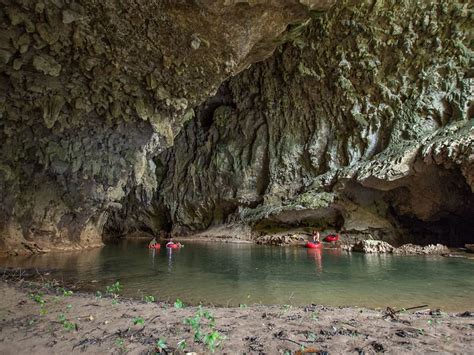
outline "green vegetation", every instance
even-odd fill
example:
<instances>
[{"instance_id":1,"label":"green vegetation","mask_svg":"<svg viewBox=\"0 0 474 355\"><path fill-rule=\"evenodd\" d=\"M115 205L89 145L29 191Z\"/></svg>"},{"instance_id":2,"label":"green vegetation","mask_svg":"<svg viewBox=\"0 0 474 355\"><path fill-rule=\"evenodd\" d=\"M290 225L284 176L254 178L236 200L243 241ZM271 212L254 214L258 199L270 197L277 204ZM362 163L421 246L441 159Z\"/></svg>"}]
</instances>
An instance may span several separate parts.
<instances>
[{"instance_id":1,"label":"green vegetation","mask_svg":"<svg viewBox=\"0 0 474 355\"><path fill-rule=\"evenodd\" d=\"M122 338L120 337L115 340L115 345L120 349L123 351L125 351L125 340Z\"/></svg>"},{"instance_id":2,"label":"green vegetation","mask_svg":"<svg viewBox=\"0 0 474 355\"><path fill-rule=\"evenodd\" d=\"M145 295L144 298L145 302L150 303L152 303L156 301L154 296L150 295Z\"/></svg>"},{"instance_id":3,"label":"green vegetation","mask_svg":"<svg viewBox=\"0 0 474 355\"><path fill-rule=\"evenodd\" d=\"M122 288L122 286L119 281L116 281L115 283L109 286L106 286L106 294L110 296L112 296L113 300L112 299L112 304L117 304L118 302L119 293L121 292Z\"/></svg>"},{"instance_id":4,"label":"green vegetation","mask_svg":"<svg viewBox=\"0 0 474 355\"><path fill-rule=\"evenodd\" d=\"M184 308L184 306L185 306L183 302L178 298L175 302L174 305L175 308Z\"/></svg>"},{"instance_id":5,"label":"green vegetation","mask_svg":"<svg viewBox=\"0 0 474 355\"><path fill-rule=\"evenodd\" d=\"M66 297L72 296L74 293L74 292L63 287L58 287L56 290L61 293L62 293L63 296Z\"/></svg>"},{"instance_id":6,"label":"green vegetation","mask_svg":"<svg viewBox=\"0 0 474 355\"><path fill-rule=\"evenodd\" d=\"M216 348L220 346L225 337L215 329L215 319L213 314L207 310L203 309L203 307L199 305L197 312L193 317L189 317L185 319L184 323L190 326L192 331L194 332L194 341L203 343L207 347L209 351L214 352Z\"/></svg>"},{"instance_id":7,"label":"green vegetation","mask_svg":"<svg viewBox=\"0 0 474 355\"><path fill-rule=\"evenodd\" d=\"M44 295L40 293L34 294L36 293L30 293L30 296L33 301L37 303L41 306L45 306L43 305L47 302L46 301L43 296Z\"/></svg>"},{"instance_id":8,"label":"green vegetation","mask_svg":"<svg viewBox=\"0 0 474 355\"><path fill-rule=\"evenodd\" d=\"M204 336L203 342L211 352L214 352L217 347L220 346L221 342L224 340L224 336L219 333L219 332L215 330Z\"/></svg>"},{"instance_id":9,"label":"green vegetation","mask_svg":"<svg viewBox=\"0 0 474 355\"><path fill-rule=\"evenodd\" d=\"M133 319L133 324L136 325L144 325L145 323L144 319L141 317L137 317Z\"/></svg>"},{"instance_id":10,"label":"green vegetation","mask_svg":"<svg viewBox=\"0 0 474 355\"><path fill-rule=\"evenodd\" d=\"M106 293L109 295L115 296L119 294L121 292L122 288L122 286L119 281L116 281L115 283L109 286L106 286Z\"/></svg>"},{"instance_id":11,"label":"green vegetation","mask_svg":"<svg viewBox=\"0 0 474 355\"><path fill-rule=\"evenodd\" d=\"M60 323L62 324L65 329L69 331L78 330L78 328L77 324L72 322L68 321L64 313L61 313L58 318Z\"/></svg>"},{"instance_id":12,"label":"green vegetation","mask_svg":"<svg viewBox=\"0 0 474 355\"><path fill-rule=\"evenodd\" d=\"M40 315L44 315L48 312L47 311L45 307L46 301L42 293L30 293L30 296L33 301L40 305Z\"/></svg>"},{"instance_id":13,"label":"green vegetation","mask_svg":"<svg viewBox=\"0 0 474 355\"><path fill-rule=\"evenodd\" d=\"M168 347L165 340L161 338L158 338L160 339L156 341L155 345L158 351L160 352L167 349Z\"/></svg>"},{"instance_id":14,"label":"green vegetation","mask_svg":"<svg viewBox=\"0 0 474 355\"><path fill-rule=\"evenodd\" d=\"M185 350L187 346L187 344L185 340L183 339L184 340L180 340L177 345L177 349L181 351L185 351Z\"/></svg>"}]
</instances>

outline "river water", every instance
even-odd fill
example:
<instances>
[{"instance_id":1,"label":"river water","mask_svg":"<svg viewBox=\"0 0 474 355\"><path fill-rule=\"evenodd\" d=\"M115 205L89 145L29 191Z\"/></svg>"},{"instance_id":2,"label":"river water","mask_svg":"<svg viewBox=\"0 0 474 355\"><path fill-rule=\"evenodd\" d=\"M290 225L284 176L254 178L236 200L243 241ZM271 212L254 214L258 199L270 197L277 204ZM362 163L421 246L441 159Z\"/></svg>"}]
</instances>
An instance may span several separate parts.
<instances>
[{"instance_id":1,"label":"river water","mask_svg":"<svg viewBox=\"0 0 474 355\"><path fill-rule=\"evenodd\" d=\"M156 299L174 301L177 297L189 304L203 303L216 305L287 304L295 305L318 304L337 306L393 307L402 308L424 304L447 311L474 310L474 260L459 258L384 255L368 255L360 253L349 253L334 249L312 250L293 247L274 247L245 244L188 242L182 250L149 250L144 243L129 241L95 250L0 259L0 266L51 268L56 269L51 276L59 280L80 281L92 290L105 290L105 286L119 280L123 287L122 295L141 298L145 295L153 295Z\"/></svg>"}]
</instances>

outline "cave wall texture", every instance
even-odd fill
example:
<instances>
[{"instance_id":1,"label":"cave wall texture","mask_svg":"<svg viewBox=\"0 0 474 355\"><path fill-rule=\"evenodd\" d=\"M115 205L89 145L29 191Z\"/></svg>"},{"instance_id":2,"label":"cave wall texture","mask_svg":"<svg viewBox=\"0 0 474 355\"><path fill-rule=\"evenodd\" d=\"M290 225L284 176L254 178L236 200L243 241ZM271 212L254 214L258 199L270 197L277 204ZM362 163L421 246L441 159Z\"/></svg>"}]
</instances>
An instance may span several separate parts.
<instances>
[{"instance_id":1,"label":"cave wall texture","mask_svg":"<svg viewBox=\"0 0 474 355\"><path fill-rule=\"evenodd\" d=\"M331 0L257 1L206 0L202 1L94 0L0 0L0 137L1 145L0 168L0 252L17 253L100 245L103 226L110 211L122 208L120 203L133 187L142 186L145 195L151 198L157 186L153 156L171 145L185 122L194 116L193 108L212 95L224 80L271 54L289 23L306 21L310 10L321 11L333 4Z\"/></svg>"},{"instance_id":2,"label":"cave wall texture","mask_svg":"<svg viewBox=\"0 0 474 355\"><path fill-rule=\"evenodd\" d=\"M233 225L246 224L255 232L268 232L280 227L313 226L326 230L338 230L361 237L375 237L399 244L406 242L442 242L452 246L474 241L473 67L472 36L473 10L467 1L340 1L325 14L314 13L311 22L290 31L287 43L279 48L275 55L226 81L215 95L196 109L196 116L178 136L173 147L162 153L156 161L159 185L153 203L144 209L141 188L130 194L126 206L109 224L116 233L144 230L153 234L166 228L178 235L200 231L226 224ZM234 233L230 227L223 235Z\"/></svg>"},{"instance_id":3,"label":"cave wall texture","mask_svg":"<svg viewBox=\"0 0 474 355\"><path fill-rule=\"evenodd\" d=\"M286 1L134 1L0 0L0 250L15 253L101 245L104 225L108 234L117 235L140 230L155 234L165 230L178 234L205 230L222 224L247 225L257 232L278 227L309 225L401 241L408 233L421 242L428 237L458 244L472 237L474 208L472 38L473 8L468 1L333 1L316 0Z\"/></svg>"}]
</instances>

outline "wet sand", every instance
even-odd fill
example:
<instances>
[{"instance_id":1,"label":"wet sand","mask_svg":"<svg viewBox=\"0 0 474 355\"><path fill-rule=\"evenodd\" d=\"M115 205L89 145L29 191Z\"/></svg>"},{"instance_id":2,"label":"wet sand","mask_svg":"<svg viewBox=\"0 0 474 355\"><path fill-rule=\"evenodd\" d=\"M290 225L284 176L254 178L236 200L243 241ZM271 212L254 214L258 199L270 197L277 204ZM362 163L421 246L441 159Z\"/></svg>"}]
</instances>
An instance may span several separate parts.
<instances>
[{"instance_id":1,"label":"wet sand","mask_svg":"<svg viewBox=\"0 0 474 355\"><path fill-rule=\"evenodd\" d=\"M0 354L55 354L78 353L96 354L113 353L152 354L160 351L164 353L209 353L211 348L195 338L197 328L203 335L218 334L224 338L214 352L231 354L254 353L280 354L289 353L371 354L380 352L409 354L430 353L444 353L469 354L474 348L474 318L472 313L451 314L425 309L397 313L394 317L384 317L385 311L353 307L336 308L319 305L309 305L304 307L282 306L246 306L229 308L212 306L175 308L173 304L158 301L150 302L108 296L98 297L93 294L77 292L70 295L57 285L48 285L21 280L2 280L0 284ZM215 326L208 318L215 318ZM160 338L164 341L157 345Z\"/></svg>"}]
</instances>

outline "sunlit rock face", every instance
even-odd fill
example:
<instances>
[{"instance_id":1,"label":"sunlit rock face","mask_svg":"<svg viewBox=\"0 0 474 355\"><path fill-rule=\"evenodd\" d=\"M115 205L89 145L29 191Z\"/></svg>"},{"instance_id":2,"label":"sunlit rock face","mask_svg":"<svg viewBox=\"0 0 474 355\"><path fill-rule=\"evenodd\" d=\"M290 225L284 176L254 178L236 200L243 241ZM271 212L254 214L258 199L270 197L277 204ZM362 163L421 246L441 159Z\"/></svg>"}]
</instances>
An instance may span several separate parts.
<instances>
[{"instance_id":1,"label":"sunlit rock face","mask_svg":"<svg viewBox=\"0 0 474 355\"><path fill-rule=\"evenodd\" d=\"M472 238L474 207L473 98L472 53L469 47L469 30L474 16L467 1L340 1L327 14L313 14L312 22L294 29L274 56L225 82L215 95L195 110L196 116L177 137L173 148L164 152L156 159L158 186L153 203L144 209L143 190L139 189L129 196L125 208L110 221L110 228L117 233L138 229L156 233L162 230L170 230L177 234L200 231L224 224L247 224L256 232L277 227L314 226L329 230L336 229L350 235L379 238L397 244L410 241L421 243L438 241L458 246Z\"/></svg>"},{"instance_id":2,"label":"sunlit rock face","mask_svg":"<svg viewBox=\"0 0 474 355\"><path fill-rule=\"evenodd\" d=\"M0 198L0 252L16 253L57 249L69 249L100 245L103 226L109 212L122 208L121 202L132 188L139 186L142 193L140 200L149 201L157 187L154 157L164 149L171 146L183 125L195 116L194 108L214 93L223 81L254 63L267 58L281 41L288 24L306 22L310 10L322 11L330 7L334 1L315 0L295 1L165 1L131 0L119 1L85 0L0 0Z\"/></svg>"}]
</instances>

